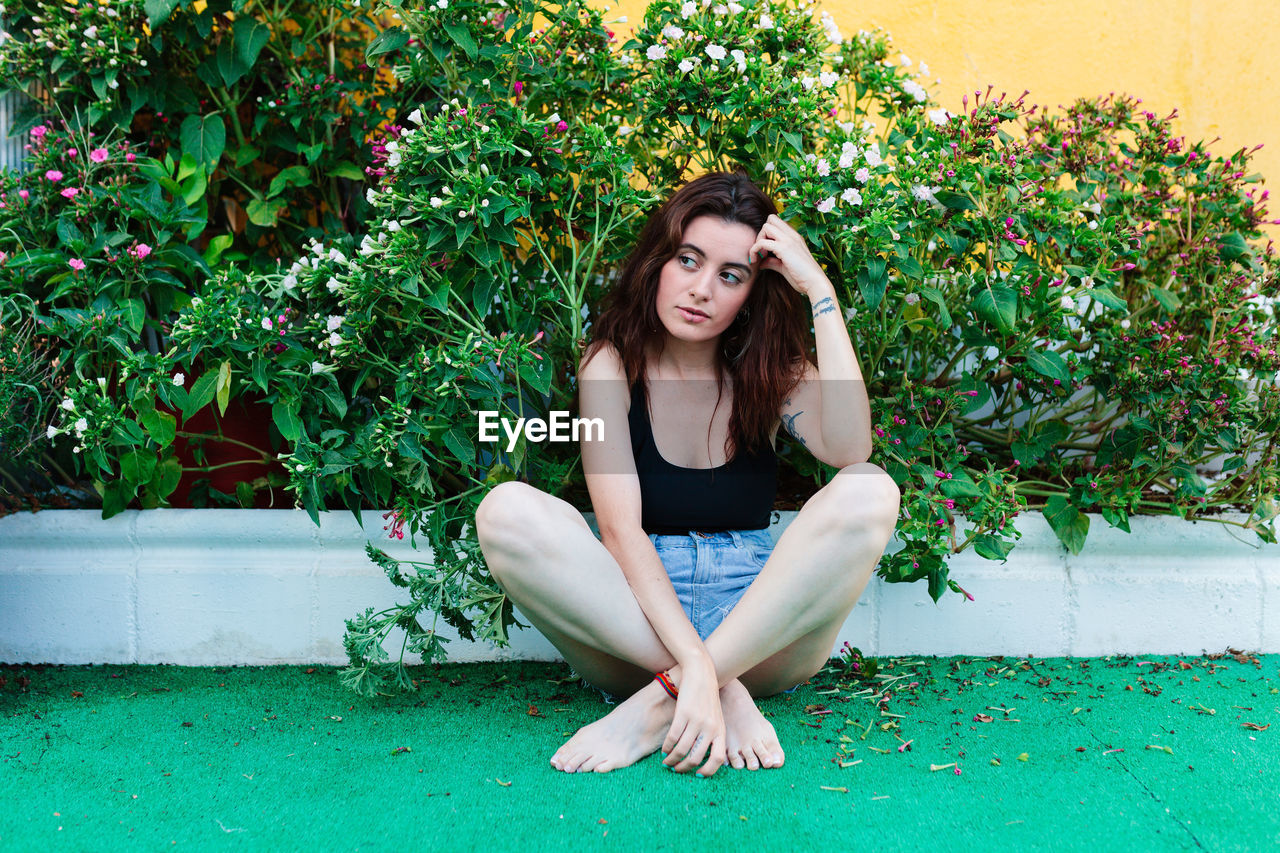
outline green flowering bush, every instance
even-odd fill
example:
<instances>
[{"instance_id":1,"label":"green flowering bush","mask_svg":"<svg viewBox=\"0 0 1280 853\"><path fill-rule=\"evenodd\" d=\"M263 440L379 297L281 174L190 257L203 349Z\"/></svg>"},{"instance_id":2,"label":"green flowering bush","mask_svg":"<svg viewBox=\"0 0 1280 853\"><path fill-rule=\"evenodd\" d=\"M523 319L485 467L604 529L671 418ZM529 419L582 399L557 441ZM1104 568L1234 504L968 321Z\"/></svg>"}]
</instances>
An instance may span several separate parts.
<instances>
[{"instance_id":1,"label":"green flowering bush","mask_svg":"<svg viewBox=\"0 0 1280 853\"><path fill-rule=\"evenodd\" d=\"M299 260L273 273L226 267L203 283L170 330L170 348L134 365L134 411L181 409L185 417L241 394L265 398L293 492L314 517L325 507L387 507L391 535L423 536L432 553L409 564L369 551L409 601L347 622L348 685L363 692L412 687L402 655L442 660L441 617L464 637L505 642L514 612L484 567L469 524L479 499L494 483L516 476L588 508L572 446L479 443L476 412L489 409L511 418L573 408L574 372L595 309L648 213L684 181L710 169L741 168L776 198L837 289L871 399L875 454L902 487L901 549L882 557L878 572L889 581L926 580L931 597L964 589L948 574L948 556L970 547L989 559L1005 559L1017 541L1016 517L1040 508L1067 548L1081 550L1092 511L1124 530L1133 513L1210 517L1214 509L1242 509L1246 528L1274 544L1280 482L1276 336L1277 262L1273 245L1255 246L1267 211L1243 149L1224 159L1171 136L1168 123L1127 98L1081 99L1057 117L981 91L956 115L933 104L911 64L880 30L847 38L808 2L655 2L630 40L618 48L599 12L578 3L440 1L422 8L382 7L401 23L377 35L365 53L393 63L401 115L374 144L367 233L308 243ZM784 438L783 457L817 486L832 473ZM176 371L197 376L190 392L169 380ZM396 630L404 635L397 660L383 646Z\"/></svg>"}]
</instances>

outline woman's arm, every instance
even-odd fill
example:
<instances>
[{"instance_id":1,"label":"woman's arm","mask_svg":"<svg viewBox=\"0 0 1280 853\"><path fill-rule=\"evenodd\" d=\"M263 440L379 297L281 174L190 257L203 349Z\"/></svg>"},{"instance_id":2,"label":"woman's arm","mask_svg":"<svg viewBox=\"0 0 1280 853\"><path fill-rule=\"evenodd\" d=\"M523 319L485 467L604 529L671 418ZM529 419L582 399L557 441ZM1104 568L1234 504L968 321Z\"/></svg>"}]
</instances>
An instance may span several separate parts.
<instances>
[{"instance_id":1,"label":"woman's arm","mask_svg":"<svg viewBox=\"0 0 1280 853\"><path fill-rule=\"evenodd\" d=\"M713 661L682 607L659 556L641 525L641 495L630 443L627 408L629 397L624 369L613 346L605 344L579 372L580 415L583 419L599 418L605 426L602 441L581 441L583 468L602 543L617 561L644 614L668 651L686 672L692 667L714 670Z\"/></svg>"},{"instance_id":2,"label":"woman's arm","mask_svg":"<svg viewBox=\"0 0 1280 853\"><path fill-rule=\"evenodd\" d=\"M771 215L762 228L752 252L771 252L760 263L760 269L778 270L795 289L809 299L816 341L817 367L806 363L804 376L785 401L780 413L784 427L821 461L838 468L869 460L872 450L870 407L865 385L833 286L813 257L799 234L776 215Z\"/></svg>"}]
</instances>

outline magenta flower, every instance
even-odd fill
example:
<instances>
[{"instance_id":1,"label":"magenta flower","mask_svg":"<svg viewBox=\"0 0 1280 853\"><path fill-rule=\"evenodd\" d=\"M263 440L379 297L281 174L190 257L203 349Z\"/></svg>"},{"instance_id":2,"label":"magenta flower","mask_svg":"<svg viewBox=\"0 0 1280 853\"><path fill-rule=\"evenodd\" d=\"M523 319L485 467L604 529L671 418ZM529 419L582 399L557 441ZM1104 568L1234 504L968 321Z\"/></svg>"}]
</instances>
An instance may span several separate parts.
<instances>
[{"instance_id":1,"label":"magenta flower","mask_svg":"<svg viewBox=\"0 0 1280 853\"><path fill-rule=\"evenodd\" d=\"M130 254L139 260L145 259L152 251L152 248L146 244L139 244L138 246L129 250Z\"/></svg>"},{"instance_id":2,"label":"magenta flower","mask_svg":"<svg viewBox=\"0 0 1280 853\"><path fill-rule=\"evenodd\" d=\"M19 191L19 195L21 199L25 201L29 199L29 191L25 189Z\"/></svg>"},{"instance_id":3,"label":"magenta flower","mask_svg":"<svg viewBox=\"0 0 1280 853\"><path fill-rule=\"evenodd\" d=\"M85 262L80 259L71 259L68 264L74 269L78 271L85 269Z\"/></svg>"},{"instance_id":4,"label":"magenta flower","mask_svg":"<svg viewBox=\"0 0 1280 853\"><path fill-rule=\"evenodd\" d=\"M63 173L56 170L48 170L45 174L46 179L52 182L57 182L63 180Z\"/></svg>"},{"instance_id":5,"label":"magenta flower","mask_svg":"<svg viewBox=\"0 0 1280 853\"><path fill-rule=\"evenodd\" d=\"M79 190L73 187L68 187L60 192L60 195L66 198L71 199L75 197L79 192Z\"/></svg>"},{"instance_id":6,"label":"magenta flower","mask_svg":"<svg viewBox=\"0 0 1280 853\"><path fill-rule=\"evenodd\" d=\"M568 125L563 119L557 123L556 128L557 132L563 132L567 130Z\"/></svg>"},{"instance_id":7,"label":"magenta flower","mask_svg":"<svg viewBox=\"0 0 1280 853\"><path fill-rule=\"evenodd\" d=\"M524 84L520 81L515 81L513 87L515 94L519 95L522 91Z\"/></svg>"},{"instance_id":8,"label":"magenta flower","mask_svg":"<svg viewBox=\"0 0 1280 853\"><path fill-rule=\"evenodd\" d=\"M67 152L67 156L75 158L78 154L78 149L74 148L70 148Z\"/></svg>"},{"instance_id":9,"label":"magenta flower","mask_svg":"<svg viewBox=\"0 0 1280 853\"><path fill-rule=\"evenodd\" d=\"M39 125L31 129L30 134L34 139L40 139L48 132L48 128L42 125Z\"/></svg>"},{"instance_id":10,"label":"magenta flower","mask_svg":"<svg viewBox=\"0 0 1280 853\"><path fill-rule=\"evenodd\" d=\"M91 161L95 163L101 163L106 161L109 156L107 149L103 148L99 148L91 151L89 156Z\"/></svg>"},{"instance_id":11,"label":"magenta flower","mask_svg":"<svg viewBox=\"0 0 1280 853\"><path fill-rule=\"evenodd\" d=\"M126 155L126 162L131 163L135 161L136 157L134 153L131 152Z\"/></svg>"}]
</instances>

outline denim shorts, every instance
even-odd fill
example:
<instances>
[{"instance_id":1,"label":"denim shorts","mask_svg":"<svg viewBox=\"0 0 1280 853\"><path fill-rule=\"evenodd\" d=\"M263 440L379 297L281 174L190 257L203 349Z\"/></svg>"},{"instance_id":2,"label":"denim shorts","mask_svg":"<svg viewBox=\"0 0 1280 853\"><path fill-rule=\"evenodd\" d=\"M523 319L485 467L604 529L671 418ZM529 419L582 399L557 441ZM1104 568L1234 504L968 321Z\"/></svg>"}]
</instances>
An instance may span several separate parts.
<instances>
[{"instance_id":1,"label":"denim shorts","mask_svg":"<svg viewBox=\"0 0 1280 853\"><path fill-rule=\"evenodd\" d=\"M663 563L684 611L701 639L705 641L735 606L764 566L774 547L773 537L768 528L753 530L734 530L706 533L695 531L679 534L649 534L649 538ZM618 698L596 687L608 704L615 704ZM799 684L783 692L792 693ZM594 688L584 678L583 685Z\"/></svg>"}]
</instances>

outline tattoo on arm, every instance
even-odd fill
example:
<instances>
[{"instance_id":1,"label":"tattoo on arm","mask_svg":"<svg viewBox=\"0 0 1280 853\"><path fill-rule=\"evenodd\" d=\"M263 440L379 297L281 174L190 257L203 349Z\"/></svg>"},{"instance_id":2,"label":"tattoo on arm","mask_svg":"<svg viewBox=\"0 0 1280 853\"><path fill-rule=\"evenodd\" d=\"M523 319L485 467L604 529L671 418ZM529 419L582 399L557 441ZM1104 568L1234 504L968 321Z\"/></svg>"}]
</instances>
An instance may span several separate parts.
<instances>
[{"instance_id":1,"label":"tattoo on arm","mask_svg":"<svg viewBox=\"0 0 1280 853\"><path fill-rule=\"evenodd\" d=\"M795 421L798 416L803 413L803 410L797 412L793 415L782 415L781 419L788 433L798 440L802 445L807 446L807 443L797 430L795 426ZM786 403L790 403L789 399Z\"/></svg>"},{"instance_id":2,"label":"tattoo on arm","mask_svg":"<svg viewBox=\"0 0 1280 853\"><path fill-rule=\"evenodd\" d=\"M833 312L836 310L832 297L825 297L813 305L813 315L815 318L823 314Z\"/></svg>"}]
</instances>

